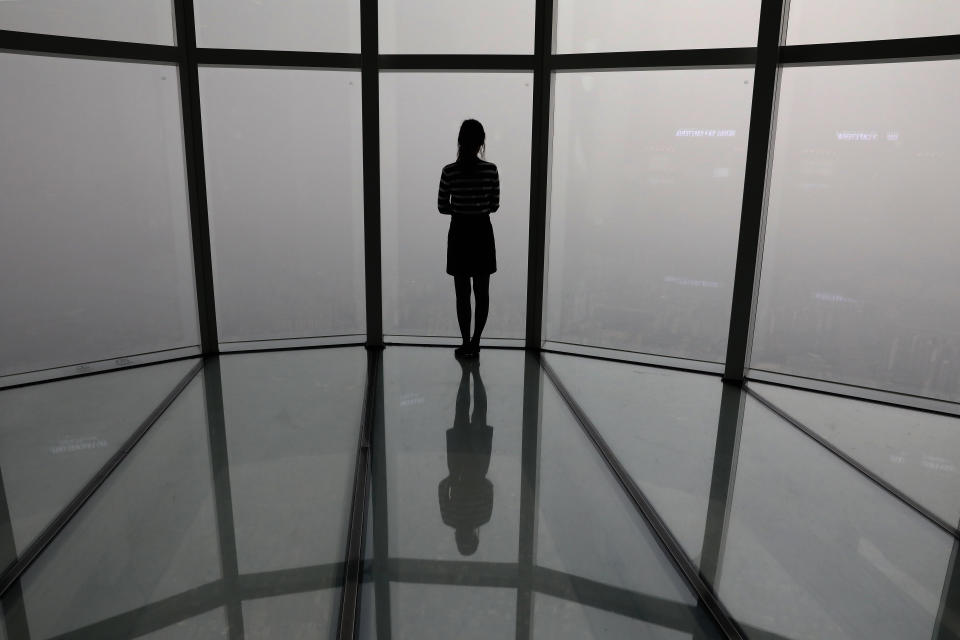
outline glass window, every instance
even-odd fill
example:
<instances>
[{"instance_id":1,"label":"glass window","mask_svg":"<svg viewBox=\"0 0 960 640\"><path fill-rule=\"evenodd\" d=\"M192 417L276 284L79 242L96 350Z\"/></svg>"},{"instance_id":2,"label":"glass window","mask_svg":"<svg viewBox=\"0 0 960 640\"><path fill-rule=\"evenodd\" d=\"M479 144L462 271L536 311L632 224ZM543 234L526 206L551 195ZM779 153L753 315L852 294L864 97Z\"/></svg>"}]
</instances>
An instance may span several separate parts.
<instances>
[{"instance_id":1,"label":"glass window","mask_svg":"<svg viewBox=\"0 0 960 640\"><path fill-rule=\"evenodd\" d=\"M173 66L4 53L0 55L0 86L16 89L0 91L0 191L3 195L3 228L0 237L0 376L194 346L199 344L177 69Z\"/></svg>"},{"instance_id":2,"label":"glass window","mask_svg":"<svg viewBox=\"0 0 960 640\"><path fill-rule=\"evenodd\" d=\"M200 47L337 52L360 52L360 2L356 0L195 0L197 43Z\"/></svg>"},{"instance_id":3,"label":"glass window","mask_svg":"<svg viewBox=\"0 0 960 640\"><path fill-rule=\"evenodd\" d=\"M751 97L753 69L726 69L562 73L555 75L545 337L550 340L720 362L725 354L738 235Z\"/></svg>"},{"instance_id":4,"label":"glass window","mask_svg":"<svg viewBox=\"0 0 960 640\"><path fill-rule=\"evenodd\" d=\"M736 47L756 47L760 5L760 0L729 0L722 2L711 0L647 0L641 3L634 0L556 0L556 33L555 52L560 53Z\"/></svg>"},{"instance_id":5,"label":"glass window","mask_svg":"<svg viewBox=\"0 0 960 640\"><path fill-rule=\"evenodd\" d=\"M174 14L171 0L5 0L0 3L0 29L66 36L167 45L173 45L175 39Z\"/></svg>"},{"instance_id":6,"label":"glass window","mask_svg":"<svg viewBox=\"0 0 960 640\"><path fill-rule=\"evenodd\" d=\"M459 127L465 118L477 118L486 130L486 159L498 165L501 189L501 208L490 216L496 243L497 272L490 278L490 314L483 337L523 339L525 323L531 129L532 75L528 73L381 73L380 102L381 194L383 257L384 333L391 334L459 337L455 306L453 278L445 273L448 218L437 211L437 196L442 167L456 159Z\"/></svg>"},{"instance_id":7,"label":"glass window","mask_svg":"<svg viewBox=\"0 0 960 640\"><path fill-rule=\"evenodd\" d=\"M365 331L364 300L361 95L360 72L288 69L204 68L200 70L208 193L219 331L222 342L355 334Z\"/></svg>"},{"instance_id":8,"label":"glass window","mask_svg":"<svg viewBox=\"0 0 960 640\"><path fill-rule=\"evenodd\" d=\"M379 49L382 54L413 54L432 53L455 54L533 54L534 47L535 0L488 0L484 2L451 2L447 0L379 0Z\"/></svg>"},{"instance_id":9,"label":"glass window","mask_svg":"<svg viewBox=\"0 0 960 640\"><path fill-rule=\"evenodd\" d=\"M957 106L960 102L960 60L789 68L783 70L752 364L755 368L956 401L960 399L960 263L956 242L960 229L956 213L960 204L960 129L956 125Z\"/></svg>"},{"instance_id":10,"label":"glass window","mask_svg":"<svg viewBox=\"0 0 960 640\"><path fill-rule=\"evenodd\" d=\"M840 3L829 0L790 0L787 44L795 44L873 40L955 34L960 32L960 3L948 0L918 2L914 0L886 0L880 3L873 0L846 0Z\"/></svg>"}]
</instances>

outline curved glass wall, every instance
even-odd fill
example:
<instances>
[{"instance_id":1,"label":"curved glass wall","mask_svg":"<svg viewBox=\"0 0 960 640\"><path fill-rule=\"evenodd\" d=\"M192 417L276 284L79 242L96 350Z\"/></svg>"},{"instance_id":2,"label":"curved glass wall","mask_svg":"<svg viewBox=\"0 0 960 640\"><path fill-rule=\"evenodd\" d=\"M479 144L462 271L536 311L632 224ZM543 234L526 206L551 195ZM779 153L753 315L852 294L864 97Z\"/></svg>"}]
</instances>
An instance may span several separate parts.
<instances>
[{"instance_id":1,"label":"curved glass wall","mask_svg":"<svg viewBox=\"0 0 960 640\"><path fill-rule=\"evenodd\" d=\"M169 0L85 0L78 2L70 0L7 0L0 3L0 28L14 31L151 44L170 45L175 44L175 34L173 2Z\"/></svg>"},{"instance_id":2,"label":"curved glass wall","mask_svg":"<svg viewBox=\"0 0 960 640\"><path fill-rule=\"evenodd\" d=\"M360 334L364 333L363 207L360 105L361 98L360 75L357 71L203 67L200 73L207 189L220 343Z\"/></svg>"},{"instance_id":3,"label":"curved glass wall","mask_svg":"<svg viewBox=\"0 0 960 640\"><path fill-rule=\"evenodd\" d=\"M736 0L724 2L709 0L658 0L639 2L632 0L556 0L556 38L554 50L557 54L594 52L737 47L751 47L756 45L761 0Z\"/></svg>"},{"instance_id":4,"label":"curved glass wall","mask_svg":"<svg viewBox=\"0 0 960 640\"><path fill-rule=\"evenodd\" d=\"M849 0L841 4L827 0L791 0L789 6L789 19L787 37L787 44L801 44L919 37L957 34L960 30L960 5L954 2L914 2L910 0L886 0L882 2L874 2L870 0Z\"/></svg>"},{"instance_id":5,"label":"curved glass wall","mask_svg":"<svg viewBox=\"0 0 960 640\"><path fill-rule=\"evenodd\" d=\"M614 349L621 358L710 371L747 361L733 376L876 395L956 413L960 395L960 309L952 219L958 203L955 107L960 99L960 10L948 3L792 1L782 19L760 21L761 0L652 2L557 0L489 3L410 2L161 0L60 2L0 1L0 82L0 159L3 225L0 235L0 386L214 352L330 343L448 341L458 338L452 279L445 274L447 221L434 210L440 168L455 158L457 126L471 116L487 126L487 158L500 166L502 208L493 216L499 267L491 282L492 307L484 337L494 343L594 354ZM771 130L750 120L757 85L777 105ZM738 256L752 266L752 234L759 235L763 269L735 274ZM728 344L746 318L756 318L752 335ZM196 41L174 32L177 21L196 27ZM758 83L756 75L775 64L779 75ZM373 29L361 45L361 12ZM763 206L743 195L766 192Z\"/></svg>"},{"instance_id":6,"label":"curved glass wall","mask_svg":"<svg viewBox=\"0 0 960 640\"><path fill-rule=\"evenodd\" d=\"M360 52L360 2L349 0L195 0L197 46L218 48L345 52Z\"/></svg>"},{"instance_id":7,"label":"curved glass wall","mask_svg":"<svg viewBox=\"0 0 960 640\"><path fill-rule=\"evenodd\" d=\"M555 74L545 334L547 340L722 362L726 348L748 132L753 69L728 69L570 72Z\"/></svg>"},{"instance_id":8,"label":"curved glass wall","mask_svg":"<svg viewBox=\"0 0 960 640\"><path fill-rule=\"evenodd\" d=\"M0 377L71 366L80 374L105 359L131 363L131 356L160 353L169 357L196 353L199 340L177 67L164 65L0 53L0 85L10 89L0 92L0 191L3 195L3 230L0 234Z\"/></svg>"},{"instance_id":9,"label":"curved glass wall","mask_svg":"<svg viewBox=\"0 0 960 640\"><path fill-rule=\"evenodd\" d=\"M489 0L485 2L450 2L446 0L378 0L378 25L380 54L533 54L534 34L535 0Z\"/></svg>"},{"instance_id":10,"label":"curved glass wall","mask_svg":"<svg viewBox=\"0 0 960 640\"><path fill-rule=\"evenodd\" d=\"M955 240L960 230L955 214L960 204L960 185L955 178L959 166L960 131L956 126L956 107L960 102L960 60L945 60L888 64L792 67L783 70L752 362L753 368L955 401L960 400L960 265Z\"/></svg>"}]
</instances>

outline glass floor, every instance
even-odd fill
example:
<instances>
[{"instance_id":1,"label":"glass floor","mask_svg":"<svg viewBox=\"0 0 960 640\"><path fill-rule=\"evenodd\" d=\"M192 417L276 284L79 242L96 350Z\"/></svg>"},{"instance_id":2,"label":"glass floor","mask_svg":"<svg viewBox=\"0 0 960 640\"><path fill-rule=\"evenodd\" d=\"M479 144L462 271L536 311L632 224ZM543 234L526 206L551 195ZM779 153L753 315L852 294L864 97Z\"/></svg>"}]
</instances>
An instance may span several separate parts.
<instances>
[{"instance_id":1,"label":"glass floor","mask_svg":"<svg viewBox=\"0 0 960 640\"><path fill-rule=\"evenodd\" d=\"M379 352L356 347L232 354L205 362L186 360L0 391L0 566L4 568L0 640L64 638L334 638L347 618L360 638L579 638L723 638L733 630L746 638L943 639L960 637L960 582L956 530L960 514L960 419L769 385L727 386L715 376L553 354L538 359L517 350L485 349L477 363L459 363L448 348L395 347ZM351 588L360 600L357 608L342 605ZM359 564L348 562L348 548L360 549Z\"/></svg>"}]
</instances>

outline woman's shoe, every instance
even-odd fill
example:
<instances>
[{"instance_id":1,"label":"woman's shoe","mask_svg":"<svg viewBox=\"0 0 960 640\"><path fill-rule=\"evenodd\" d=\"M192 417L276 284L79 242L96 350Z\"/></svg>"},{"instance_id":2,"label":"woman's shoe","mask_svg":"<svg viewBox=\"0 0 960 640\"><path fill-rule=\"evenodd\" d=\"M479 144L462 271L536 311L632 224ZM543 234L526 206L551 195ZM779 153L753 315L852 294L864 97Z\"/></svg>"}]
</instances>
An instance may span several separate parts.
<instances>
[{"instance_id":1,"label":"woman's shoe","mask_svg":"<svg viewBox=\"0 0 960 640\"><path fill-rule=\"evenodd\" d=\"M454 354L456 358L468 358L471 347L469 343L461 345L454 350Z\"/></svg>"}]
</instances>

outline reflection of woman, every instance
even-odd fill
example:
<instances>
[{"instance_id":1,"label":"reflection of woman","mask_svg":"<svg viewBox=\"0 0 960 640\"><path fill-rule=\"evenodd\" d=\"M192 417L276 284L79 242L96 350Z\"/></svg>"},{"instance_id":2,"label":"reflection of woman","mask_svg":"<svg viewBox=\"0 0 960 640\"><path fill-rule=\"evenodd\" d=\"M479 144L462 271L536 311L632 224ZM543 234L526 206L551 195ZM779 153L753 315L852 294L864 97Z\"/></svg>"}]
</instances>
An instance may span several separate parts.
<instances>
[{"instance_id":1,"label":"reflection of woman","mask_svg":"<svg viewBox=\"0 0 960 640\"><path fill-rule=\"evenodd\" d=\"M485 144L485 133L481 124L470 118L462 123L458 138L458 161L443 167L438 196L438 208L441 214L452 216L448 236L446 272L454 277L458 321L462 337L462 345L455 350L456 357L478 357L481 334L487 319L489 307L489 276L497 270L494 236L489 214L498 210L500 197L499 177L496 165L481 159ZM471 311L471 278L476 302L476 313L472 338L470 333Z\"/></svg>"},{"instance_id":2,"label":"reflection of woman","mask_svg":"<svg viewBox=\"0 0 960 640\"><path fill-rule=\"evenodd\" d=\"M457 396L454 422L453 427L446 432L447 456L449 475L441 481L438 488L440 509L443 522L455 529L455 539L459 552L463 555L472 555L479 546L479 527L489 521L492 515L494 487L486 477L491 457L493 428L486 424L487 399L484 386L479 374L478 365L462 363L463 369ZM468 414L470 401L469 392L469 372L473 373L474 389L474 402L472 419Z\"/></svg>"}]
</instances>

